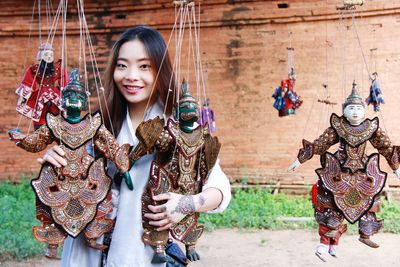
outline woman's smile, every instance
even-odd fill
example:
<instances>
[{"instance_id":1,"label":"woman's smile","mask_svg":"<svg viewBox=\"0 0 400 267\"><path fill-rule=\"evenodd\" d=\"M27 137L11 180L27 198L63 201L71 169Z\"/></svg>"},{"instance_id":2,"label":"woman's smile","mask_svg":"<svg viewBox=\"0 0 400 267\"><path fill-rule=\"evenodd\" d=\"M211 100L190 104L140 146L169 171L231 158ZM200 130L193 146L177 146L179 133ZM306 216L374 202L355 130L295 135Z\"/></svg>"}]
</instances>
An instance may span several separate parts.
<instances>
[{"instance_id":1,"label":"woman's smile","mask_svg":"<svg viewBox=\"0 0 400 267\"><path fill-rule=\"evenodd\" d=\"M125 89L128 94L134 95L141 91L145 87L140 86L130 85L123 85Z\"/></svg>"}]
</instances>

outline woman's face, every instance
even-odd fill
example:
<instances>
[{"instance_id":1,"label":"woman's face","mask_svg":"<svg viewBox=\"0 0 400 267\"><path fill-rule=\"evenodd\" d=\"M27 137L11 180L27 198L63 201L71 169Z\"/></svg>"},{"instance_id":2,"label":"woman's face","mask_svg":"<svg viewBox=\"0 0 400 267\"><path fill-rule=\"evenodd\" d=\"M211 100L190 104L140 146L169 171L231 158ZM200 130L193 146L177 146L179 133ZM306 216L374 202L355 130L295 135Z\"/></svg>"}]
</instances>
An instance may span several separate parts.
<instances>
[{"instance_id":1,"label":"woman's face","mask_svg":"<svg viewBox=\"0 0 400 267\"><path fill-rule=\"evenodd\" d=\"M150 58L149 57L142 42L138 40L132 40L134 41L129 41L123 44L120 48L116 66L114 72L114 80L120 93L121 93L129 104L143 102L149 99L153 86L155 80L153 66L151 66Z\"/></svg>"}]
</instances>

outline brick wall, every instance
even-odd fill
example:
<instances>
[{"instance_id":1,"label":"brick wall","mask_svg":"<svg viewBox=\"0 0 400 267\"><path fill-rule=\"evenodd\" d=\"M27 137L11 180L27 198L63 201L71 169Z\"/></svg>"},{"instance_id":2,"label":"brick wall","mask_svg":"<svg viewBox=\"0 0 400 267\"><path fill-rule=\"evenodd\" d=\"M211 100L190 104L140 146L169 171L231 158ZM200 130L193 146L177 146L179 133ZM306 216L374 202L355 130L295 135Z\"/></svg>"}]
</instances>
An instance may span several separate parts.
<instances>
[{"instance_id":1,"label":"brick wall","mask_svg":"<svg viewBox=\"0 0 400 267\"><path fill-rule=\"evenodd\" d=\"M398 44L400 40L400 3L396 1L384 1L372 0L358 9L356 19L357 33L352 26L351 16L341 19L335 7L339 1L317 1L313 0L295 1L264 1L204 0L201 5L201 49L204 65L208 71L208 95L217 116L217 133L223 145L220 158L224 171L234 179L254 179L265 182L284 182L309 183L316 179L314 169L320 166L317 157L305 164L294 174L287 174L286 169L296 157L302 138L312 140L327 127L331 112L341 113L340 104L349 92L354 78L358 82L363 98L367 96L369 83L363 57L371 71L378 71L387 104L382 107L381 126L387 130L394 143L400 144L400 127L397 114L397 103L400 99L397 88L400 61ZM34 161L37 156L18 149L7 139L6 130L18 126L19 118L15 111L16 97L13 93L20 80L24 66L34 59L38 38L34 29L29 40L29 24L32 6L26 6L25 1L14 1L6 0L0 15L0 69L2 73L0 99L0 179L10 178L18 180L20 173L38 172L40 166ZM168 0L148 0L144 1L104 1L100 4L95 1L86 1L86 13L100 67L104 68L110 47L117 37L126 27L141 24L147 24L159 29L165 38L169 38L174 19L174 9ZM278 118L271 96L274 89L287 74L287 47L290 42L289 35L290 31L292 45L295 49L294 65L297 72L297 91L305 101L295 117ZM78 52L78 23L71 21L68 25L68 64L70 68L78 61L72 56ZM340 103L333 107L317 103L316 99L325 97L321 83L328 83L331 101ZM76 16L76 9L71 5L70 20ZM398 184L391 173L388 180L393 185ZM288 8L278 8L278 3L289 3ZM359 35L364 57L357 41L355 34ZM384 171L389 171L387 163L381 160ZM374 116L372 108L368 108L368 116ZM21 128L26 127L26 120L21 119ZM370 51L377 47L373 58ZM370 145L367 151L372 152Z\"/></svg>"}]
</instances>

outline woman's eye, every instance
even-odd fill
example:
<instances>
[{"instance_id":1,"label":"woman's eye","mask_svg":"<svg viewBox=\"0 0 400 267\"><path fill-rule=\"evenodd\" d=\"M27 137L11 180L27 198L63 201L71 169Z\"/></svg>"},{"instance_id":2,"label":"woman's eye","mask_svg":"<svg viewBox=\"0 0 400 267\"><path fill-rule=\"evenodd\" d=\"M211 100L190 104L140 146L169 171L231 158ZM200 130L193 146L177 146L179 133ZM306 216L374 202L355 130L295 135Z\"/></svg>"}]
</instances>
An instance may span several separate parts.
<instances>
[{"instance_id":1,"label":"woman's eye","mask_svg":"<svg viewBox=\"0 0 400 267\"><path fill-rule=\"evenodd\" d=\"M122 69L126 68L126 65L125 65L121 63L117 63L116 66L117 68Z\"/></svg>"},{"instance_id":2,"label":"woman's eye","mask_svg":"<svg viewBox=\"0 0 400 267\"><path fill-rule=\"evenodd\" d=\"M140 66L140 69L144 70L148 70L150 67L150 65L146 64L144 64Z\"/></svg>"}]
</instances>

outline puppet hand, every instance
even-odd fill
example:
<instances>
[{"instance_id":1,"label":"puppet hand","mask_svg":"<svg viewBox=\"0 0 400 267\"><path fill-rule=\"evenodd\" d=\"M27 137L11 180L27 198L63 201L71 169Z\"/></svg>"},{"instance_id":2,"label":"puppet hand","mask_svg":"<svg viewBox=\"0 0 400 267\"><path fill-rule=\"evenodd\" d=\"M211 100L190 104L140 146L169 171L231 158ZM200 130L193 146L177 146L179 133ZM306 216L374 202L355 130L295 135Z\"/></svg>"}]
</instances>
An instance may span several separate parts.
<instances>
[{"instance_id":1,"label":"puppet hand","mask_svg":"<svg viewBox=\"0 0 400 267\"><path fill-rule=\"evenodd\" d=\"M129 172L128 171L123 174L125 182L128 188L129 188L132 192L134 188L132 180Z\"/></svg>"},{"instance_id":2,"label":"puppet hand","mask_svg":"<svg viewBox=\"0 0 400 267\"><path fill-rule=\"evenodd\" d=\"M18 128L13 129L8 131L9 138L11 141L15 141L16 142L21 141L25 137Z\"/></svg>"},{"instance_id":3,"label":"puppet hand","mask_svg":"<svg viewBox=\"0 0 400 267\"><path fill-rule=\"evenodd\" d=\"M289 166L288 171L289 172L295 171L301 164L297 158L296 161L295 161Z\"/></svg>"},{"instance_id":4,"label":"puppet hand","mask_svg":"<svg viewBox=\"0 0 400 267\"><path fill-rule=\"evenodd\" d=\"M154 200L157 201L167 200L167 202L161 205L156 206L148 205L149 209L155 213L148 213L143 216L151 220L148 224L158 227L157 230L159 231L166 230L172 227L177 223L181 221L186 215L191 214L195 212L195 196L189 195L182 195L174 193L165 193L153 197Z\"/></svg>"},{"instance_id":5,"label":"puppet hand","mask_svg":"<svg viewBox=\"0 0 400 267\"><path fill-rule=\"evenodd\" d=\"M399 178L400 180L400 166L395 172L395 173L398 179Z\"/></svg>"},{"instance_id":6,"label":"puppet hand","mask_svg":"<svg viewBox=\"0 0 400 267\"><path fill-rule=\"evenodd\" d=\"M56 167L61 168L59 167L66 166L67 164L67 162L65 158L64 159L65 153L62 148L61 148L57 145L53 146L53 147L46 151L45 156L44 154L43 158L37 158L37 161L41 164L45 164L43 163L48 162Z\"/></svg>"}]
</instances>

